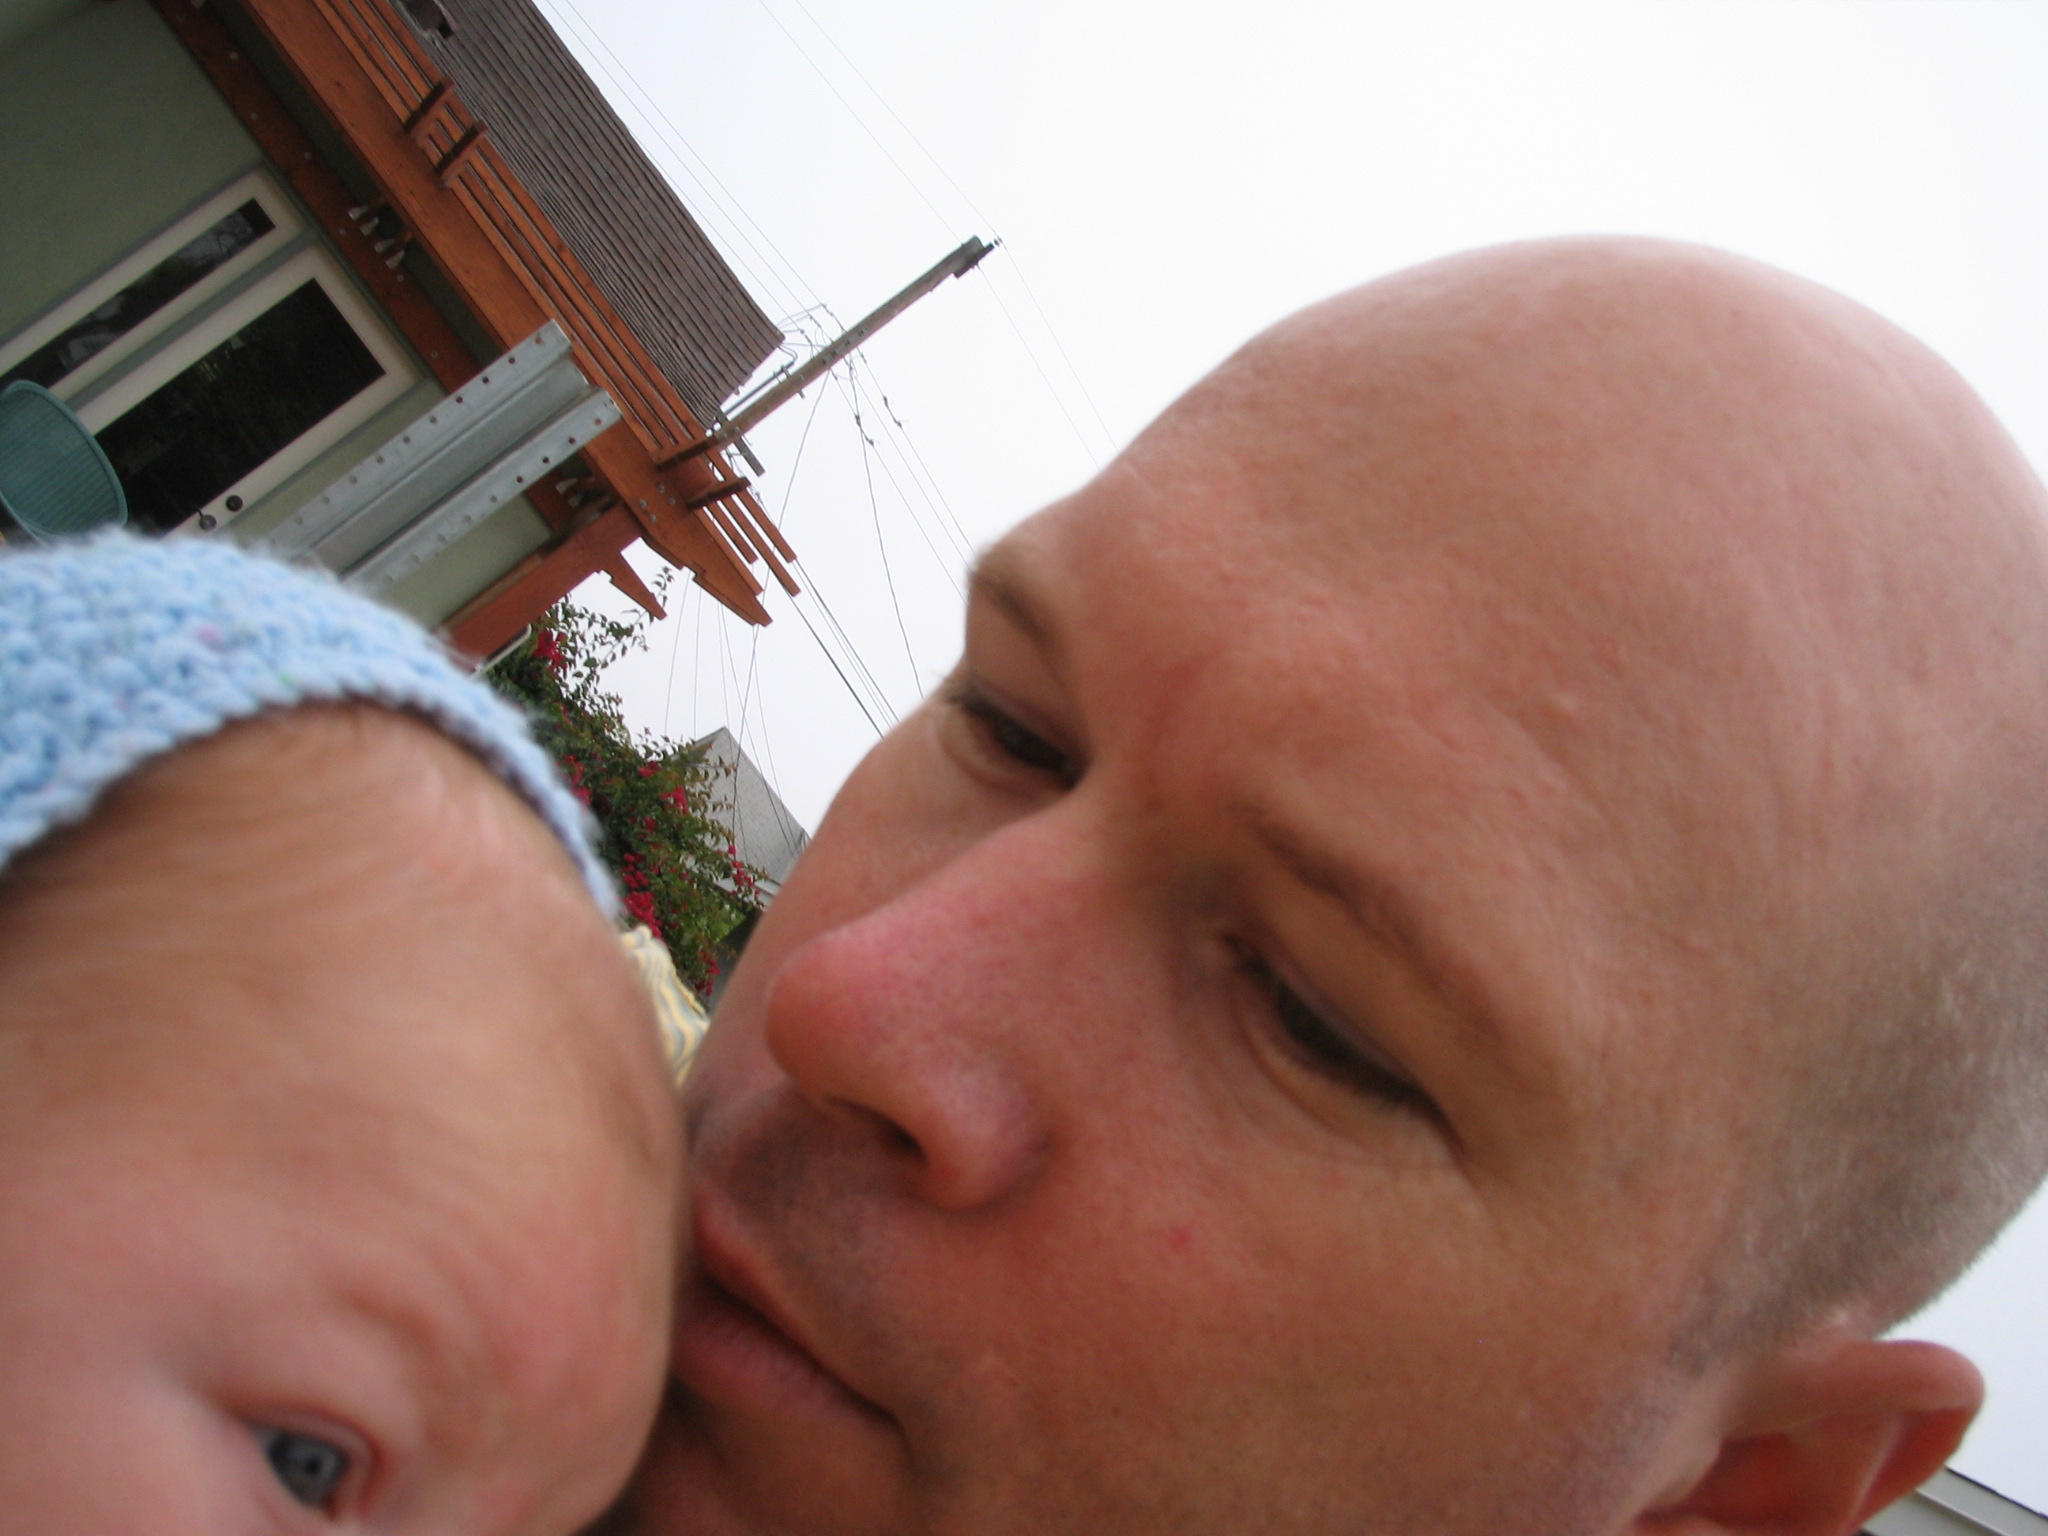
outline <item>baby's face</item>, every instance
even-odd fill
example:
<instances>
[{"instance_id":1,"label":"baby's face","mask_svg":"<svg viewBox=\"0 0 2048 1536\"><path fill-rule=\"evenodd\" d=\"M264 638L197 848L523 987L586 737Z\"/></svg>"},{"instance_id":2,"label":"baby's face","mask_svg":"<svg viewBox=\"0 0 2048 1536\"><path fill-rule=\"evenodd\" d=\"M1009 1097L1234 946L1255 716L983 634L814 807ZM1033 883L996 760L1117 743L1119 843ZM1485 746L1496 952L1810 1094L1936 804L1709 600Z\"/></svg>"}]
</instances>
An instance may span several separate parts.
<instances>
[{"instance_id":1,"label":"baby's face","mask_svg":"<svg viewBox=\"0 0 2048 1536\"><path fill-rule=\"evenodd\" d=\"M626 1477L660 1394L678 1202L676 1127L647 1003L562 853L523 806L454 748L415 724L367 710L330 710L242 728L144 770L84 826L38 849L0 888L0 1533L232 1536L339 1529L460 1536L566 1536L599 1513Z\"/></svg>"}]
</instances>

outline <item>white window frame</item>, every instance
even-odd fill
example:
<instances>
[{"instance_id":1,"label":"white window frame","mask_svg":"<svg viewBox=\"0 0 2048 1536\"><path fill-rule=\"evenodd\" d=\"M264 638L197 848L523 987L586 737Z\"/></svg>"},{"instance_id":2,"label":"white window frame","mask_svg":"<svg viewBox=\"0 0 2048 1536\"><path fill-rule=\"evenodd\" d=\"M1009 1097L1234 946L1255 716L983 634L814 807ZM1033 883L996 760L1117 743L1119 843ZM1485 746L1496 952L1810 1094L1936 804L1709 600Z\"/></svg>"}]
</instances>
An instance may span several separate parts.
<instances>
[{"instance_id":1,"label":"white window frame","mask_svg":"<svg viewBox=\"0 0 2048 1536\"><path fill-rule=\"evenodd\" d=\"M68 402L181 321L295 238L307 227L293 200L272 176L258 169L236 179L84 288L72 294L28 328L0 344L0 375L7 371L246 202L256 200L273 223L273 228L58 382L52 391Z\"/></svg>"},{"instance_id":2,"label":"white window frame","mask_svg":"<svg viewBox=\"0 0 2048 1536\"><path fill-rule=\"evenodd\" d=\"M102 392L75 408L83 424L97 433L308 281L316 281L381 367L384 375L260 464L192 515L227 523L412 388L421 377L398 338L359 293L339 262L322 247L314 244L297 253ZM237 497L240 502L233 512L226 504Z\"/></svg>"}]
</instances>

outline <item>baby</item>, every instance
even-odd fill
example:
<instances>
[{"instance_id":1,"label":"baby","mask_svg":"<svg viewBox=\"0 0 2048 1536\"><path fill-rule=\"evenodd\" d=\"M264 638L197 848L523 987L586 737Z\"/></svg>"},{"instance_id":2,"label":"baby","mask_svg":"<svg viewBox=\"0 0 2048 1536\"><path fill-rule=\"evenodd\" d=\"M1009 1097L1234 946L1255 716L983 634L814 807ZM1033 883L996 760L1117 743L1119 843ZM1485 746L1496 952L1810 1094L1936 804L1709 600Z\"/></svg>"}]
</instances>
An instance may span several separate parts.
<instances>
[{"instance_id":1,"label":"baby","mask_svg":"<svg viewBox=\"0 0 2048 1536\"><path fill-rule=\"evenodd\" d=\"M626 1478L660 1394L680 1195L678 1127L651 1009L602 911L612 903L572 802L512 712L442 661L425 635L328 583L210 543L117 541L0 556L0 1533L40 1536L232 1536L339 1529L463 1536L566 1536L599 1514Z\"/></svg>"}]
</instances>

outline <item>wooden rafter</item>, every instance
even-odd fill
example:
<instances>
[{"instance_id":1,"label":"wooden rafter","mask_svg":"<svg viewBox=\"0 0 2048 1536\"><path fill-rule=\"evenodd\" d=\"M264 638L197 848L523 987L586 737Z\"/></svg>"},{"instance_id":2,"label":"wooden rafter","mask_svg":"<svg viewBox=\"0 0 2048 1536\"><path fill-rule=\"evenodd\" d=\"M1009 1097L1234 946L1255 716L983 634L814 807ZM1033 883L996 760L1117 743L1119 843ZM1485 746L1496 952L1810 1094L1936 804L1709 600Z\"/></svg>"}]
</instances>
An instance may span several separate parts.
<instances>
[{"instance_id":1,"label":"wooden rafter","mask_svg":"<svg viewBox=\"0 0 2048 1536\"><path fill-rule=\"evenodd\" d=\"M441 387L452 390L475 374L478 365L449 323L403 271L387 267L384 254L376 250L374 227L366 232L349 215L357 200L339 176L328 166L214 11L183 0L157 0L157 9L282 176L311 211L332 243L426 362Z\"/></svg>"},{"instance_id":2,"label":"wooden rafter","mask_svg":"<svg viewBox=\"0 0 2048 1536\"><path fill-rule=\"evenodd\" d=\"M509 347L553 317L571 334L579 366L619 402L629 430L610 430L587 445L582 456L617 501L593 522L572 519L560 498L536 497L558 537L448 621L450 640L473 654L488 654L638 537L735 612L757 624L769 621L743 551L688 501L732 480L725 463L701 458L661 471L655 459L702 434L701 426L546 218L423 47L383 0L243 0L253 23L351 147L405 233L430 255L497 346ZM445 318L365 232L347 217L357 199L315 150L218 17L190 0L155 0L156 6L443 385L452 390L477 367Z\"/></svg>"}]
</instances>

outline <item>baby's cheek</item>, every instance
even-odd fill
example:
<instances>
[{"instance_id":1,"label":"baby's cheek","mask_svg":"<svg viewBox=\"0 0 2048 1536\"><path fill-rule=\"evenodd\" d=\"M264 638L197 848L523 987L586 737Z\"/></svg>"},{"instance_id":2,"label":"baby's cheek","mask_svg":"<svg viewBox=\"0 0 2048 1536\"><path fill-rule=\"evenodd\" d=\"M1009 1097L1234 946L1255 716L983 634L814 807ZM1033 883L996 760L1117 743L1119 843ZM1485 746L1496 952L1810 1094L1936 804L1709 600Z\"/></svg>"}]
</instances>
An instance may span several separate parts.
<instances>
[{"instance_id":1,"label":"baby's cheek","mask_svg":"<svg viewBox=\"0 0 2048 1536\"><path fill-rule=\"evenodd\" d=\"M522 1357L512 1377L533 1442L562 1466L589 1470L615 1494L645 1440L665 1387L670 1322L675 1290L679 1198L670 1182L634 1201L594 1193L582 1205L581 1220L561 1228L540 1252L529 1283L509 1305L506 1327Z\"/></svg>"}]
</instances>

